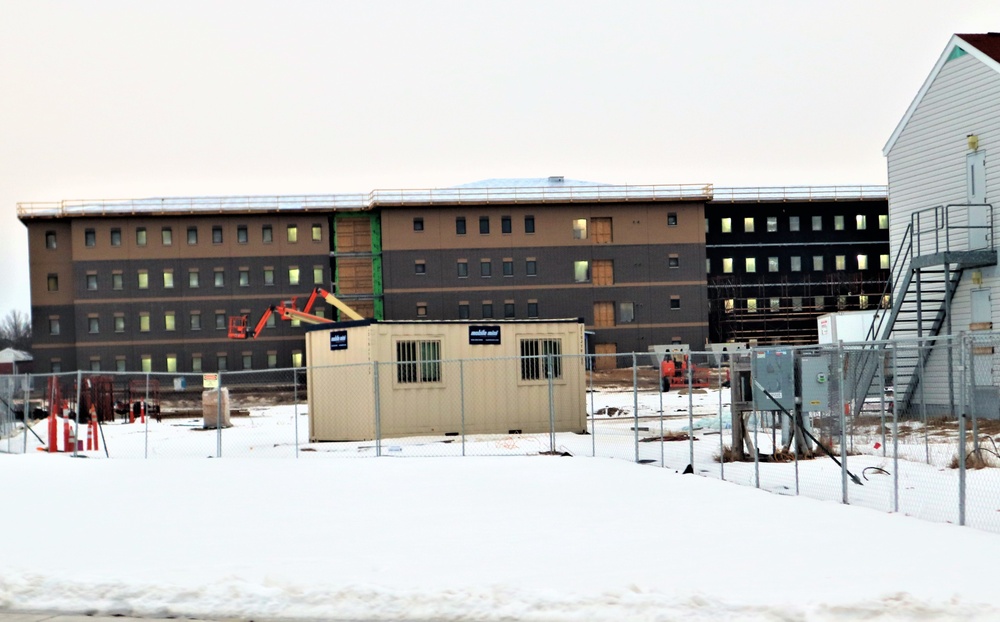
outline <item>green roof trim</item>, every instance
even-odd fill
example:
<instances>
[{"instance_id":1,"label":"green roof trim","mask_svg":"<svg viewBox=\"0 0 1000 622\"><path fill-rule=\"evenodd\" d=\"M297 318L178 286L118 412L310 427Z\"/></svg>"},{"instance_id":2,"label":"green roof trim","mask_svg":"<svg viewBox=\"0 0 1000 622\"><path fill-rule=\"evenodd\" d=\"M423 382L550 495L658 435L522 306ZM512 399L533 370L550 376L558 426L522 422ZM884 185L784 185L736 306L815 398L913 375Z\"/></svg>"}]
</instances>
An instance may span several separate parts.
<instances>
[{"instance_id":1,"label":"green roof trim","mask_svg":"<svg viewBox=\"0 0 1000 622\"><path fill-rule=\"evenodd\" d=\"M967 54L967 52L961 48L955 45L951 52L946 60L946 62L959 58Z\"/></svg>"}]
</instances>

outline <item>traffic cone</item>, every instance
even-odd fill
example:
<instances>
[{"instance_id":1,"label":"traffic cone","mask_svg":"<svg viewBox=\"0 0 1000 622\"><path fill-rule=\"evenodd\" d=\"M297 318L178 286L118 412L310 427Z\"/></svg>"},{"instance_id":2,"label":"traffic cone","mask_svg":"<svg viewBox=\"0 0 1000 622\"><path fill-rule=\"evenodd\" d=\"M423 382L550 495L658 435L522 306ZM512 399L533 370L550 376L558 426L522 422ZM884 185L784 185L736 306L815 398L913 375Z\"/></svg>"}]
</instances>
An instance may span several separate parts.
<instances>
[{"instance_id":1,"label":"traffic cone","mask_svg":"<svg viewBox=\"0 0 1000 622\"><path fill-rule=\"evenodd\" d=\"M52 453L57 451L57 440L58 432L56 416L53 408L53 410L48 417L48 451Z\"/></svg>"},{"instance_id":2,"label":"traffic cone","mask_svg":"<svg viewBox=\"0 0 1000 622\"><path fill-rule=\"evenodd\" d=\"M91 420L89 425L90 433L93 438L93 450L99 450L99 435L98 422L96 414L92 408L91 415Z\"/></svg>"},{"instance_id":3,"label":"traffic cone","mask_svg":"<svg viewBox=\"0 0 1000 622\"><path fill-rule=\"evenodd\" d=\"M87 429L86 446L86 450L90 451L94 449L93 444L94 439L93 428L92 422L88 422Z\"/></svg>"}]
</instances>

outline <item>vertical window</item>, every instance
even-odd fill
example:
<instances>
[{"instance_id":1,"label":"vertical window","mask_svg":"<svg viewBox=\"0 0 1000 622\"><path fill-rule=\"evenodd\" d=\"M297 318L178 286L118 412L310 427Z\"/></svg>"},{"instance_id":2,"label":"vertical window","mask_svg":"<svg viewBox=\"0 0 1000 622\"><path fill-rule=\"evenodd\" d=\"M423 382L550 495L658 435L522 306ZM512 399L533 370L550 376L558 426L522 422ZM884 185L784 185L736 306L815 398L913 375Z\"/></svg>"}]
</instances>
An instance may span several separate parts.
<instances>
[{"instance_id":1,"label":"vertical window","mask_svg":"<svg viewBox=\"0 0 1000 622\"><path fill-rule=\"evenodd\" d=\"M632 323L635 321L634 308L634 302L620 302L618 306L618 324Z\"/></svg>"},{"instance_id":2,"label":"vertical window","mask_svg":"<svg viewBox=\"0 0 1000 622\"><path fill-rule=\"evenodd\" d=\"M669 254L668 257L668 268L679 268L679 254Z\"/></svg>"},{"instance_id":3,"label":"vertical window","mask_svg":"<svg viewBox=\"0 0 1000 622\"><path fill-rule=\"evenodd\" d=\"M732 313L735 307L735 303L734 299L724 299L724 313Z\"/></svg>"},{"instance_id":4,"label":"vertical window","mask_svg":"<svg viewBox=\"0 0 1000 622\"><path fill-rule=\"evenodd\" d=\"M119 333L123 333L125 330L125 318L123 313L115 313L114 318L114 332Z\"/></svg>"},{"instance_id":5,"label":"vertical window","mask_svg":"<svg viewBox=\"0 0 1000 622\"><path fill-rule=\"evenodd\" d=\"M199 270L195 268L196 269L189 269L189 288L199 288L200 282Z\"/></svg>"},{"instance_id":6,"label":"vertical window","mask_svg":"<svg viewBox=\"0 0 1000 622\"><path fill-rule=\"evenodd\" d=\"M470 319L470 307L468 302L459 302L458 309L458 315L459 319Z\"/></svg>"},{"instance_id":7,"label":"vertical window","mask_svg":"<svg viewBox=\"0 0 1000 622\"><path fill-rule=\"evenodd\" d=\"M521 339L520 344L521 368L521 381L534 381L562 377L561 341L557 339Z\"/></svg>"},{"instance_id":8,"label":"vertical window","mask_svg":"<svg viewBox=\"0 0 1000 622\"><path fill-rule=\"evenodd\" d=\"M425 260L415 260L414 265L414 273L418 275L422 275L426 274L426 264Z\"/></svg>"},{"instance_id":9,"label":"vertical window","mask_svg":"<svg viewBox=\"0 0 1000 622\"><path fill-rule=\"evenodd\" d=\"M745 257L745 271L748 273L752 273L756 272L756 262L755 257Z\"/></svg>"},{"instance_id":10,"label":"vertical window","mask_svg":"<svg viewBox=\"0 0 1000 622\"><path fill-rule=\"evenodd\" d=\"M274 279L274 269L271 267L267 267L263 269L263 280L265 286L273 286L275 282Z\"/></svg>"},{"instance_id":11,"label":"vertical window","mask_svg":"<svg viewBox=\"0 0 1000 622\"><path fill-rule=\"evenodd\" d=\"M481 277L491 277L491 260L487 259L482 259L480 263L481 269Z\"/></svg>"},{"instance_id":12,"label":"vertical window","mask_svg":"<svg viewBox=\"0 0 1000 622\"><path fill-rule=\"evenodd\" d=\"M98 282L96 273L91 272L86 275L86 289L89 290L94 291L98 289Z\"/></svg>"},{"instance_id":13,"label":"vertical window","mask_svg":"<svg viewBox=\"0 0 1000 622\"><path fill-rule=\"evenodd\" d=\"M823 256L819 255L813 257L813 271L822 271L824 268L823 263L824 265Z\"/></svg>"},{"instance_id":14,"label":"vertical window","mask_svg":"<svg viewBox=\"0 0 1000 622\"><path fill-rule=\"evenodd\" d=\"M225 312L221 311L215 311L215 326L216 330L227 330L226 321L226 316Z\"/></svg>"},{"instance_id":15,"label":"vertical window","mask_svg":"<svg viewBox=\"0 0 1000 622\"><path fill-rule=\"evenodd\" d=\"M589 261L574 261L574 281L578 283L590 282L590 268Z\"/></svg>"},{"instance_id":16,"label":"vertical window","mask_svg":"<svg viewBox=\"0 0 1000 622\"><path fill-rule=\"evenodd\" d=\"M524 228L526 234L531 234L535 233L535 218L532 214L524 217Z\"/></svg>"},{"instance_id":17,"label":"vertical window","mask_svg":"<svg viewBox=\"0 0 1000 622\"><path fill-rule=\"evenodd\" d=\"M591 282L597 286L609 286L614 284L614 265L613 260L593 260L590 272Z\"/></svg>"},{"instance_id":18,"label":"vertical window","mask_svg":"<svg viewBox=\"0 0 1000 622\"><path fill-rule=\"evenodd\" d=\"M318 285L324 285L325 283L324 274L325 276L325 271L323 266L313 266L313 284Z\"/></svg>"},{"instance_id":19,"label":"vertical window","mask_svg":"<svg viewBox=\"0 0 1000 622\"><path fill-rule=\"evenodd\" d=\"M845 226L845 219L843 215L834 215L834 227L836 231L840 231L844 230Z\"/></svg>"},{"instance_id":20,"label":"vertical window","mask_svg":"<svg viewBox=\"0 0 1000 622\"><path fill-rule=\"evenodd\" d=\"M292 355L292 366L298 368L302 367L304 358L302 350L293 350Z\"/></svg>"},{"instance_id":21,"label":"vertical window","mask_svg":"<svg viewBox=\"0 0 1000 622\"><path fill-rule=\"evenodd\" d=\"M141 372L148 373L152 372L152 356L149 354L142 354L140 357L140 362Z\"/></svg>"},{"instance_id":22,"label":"vertical window","mask_svg":"<svg viewBox=\"0 0 1000 622\"><path fill-rule=\"evenodd\" d=\"M196 245L198 242L198 230L196 226L192 226L187 228L187 241L188 245Z\"/></svg>"},{"instance_id":23,"label":"vertical window","mask_svg":"<svg viewBox=\"0 0 1000 622\"><path fill-rule=\"evenodd\" d=\"M273 242L273 229L272 225L262 225L262 242L265 244L269 244Z\"/></svg>"},{"instance_id":24,"label":"vertical window","mask_svg":"<svg viewBox=\"0 0 1000 622\"><path fill-rule=\"evenodd\" d=\"M413 220L413 231L424 231L424 219L421 217L414 217ZM288 240L291 241L293 240Z\"/></svg>"},{"instance_id":25,"label":"vertical window","mask_svg":"<svg viewBox=\"0 0 1000 622\"><path fill-rule=\"evenodd\" d=\"M173 269L164 269L162 277L163 277L163 287L166 289L170 289L174 288L174 273Z\"/></svg>"},{"instance_id":26,"label":"vertical window","mask_svg":"<svg viewBox=\"0 0 1000 622\"><path fill-rule=\"evenodd\" d=\"M529 318L539 318L538 306L538 302L535 300L529 300L527 306L527 312Z\"/></svg>"},{"instance_id":27,"label":"vertical window","mask_svg":"<svg viewBox=\"0 0 1000 622\"><path fill-rule=\"evenodd\" d=\"M273 369L277 367L277 351L267 351L267 366L269 369Z\"/></svg>"},{"instance_id":28,"label":"vertical window","mask_svg":"<svg viewBox=\"0 0 1000 622\"><path fill-rule=\"evenodd\" d=\"M866 215L862 214L858 214L856 217L856 226L857 230L865 230L867 227Z\"/></svg>"},{"instance_id":29,"label":"vertical window","mask_svg":"<svg viewBox=\"0 0 1000 622\"><path fill-rule=\"evenodd\" d=\"M161 230L161 242L163 246L172 246L172 227L163 227Z\"/></svg>"},{"instance_id":30,"label":"vertical window","mask_svg":"<svg viewBox=\"0 0 1000 622\"><path fill-rule=\"evenodd\" d=\"M221 226L212 226L212 244L223 244L223 231Z\"/></svg>"},{"instance_id":31,"label":"vertical window","mask_svg":"<svg viewBox=\"0 0 1000 622\"><path fill-rule=\"evenodd\" d=\"M880 269L886 270L890 268L889 255L887 254L880 254Z\"/></svg>"},{"instance_id":32,"label":"vertical window","mask_svg":"<svg viewBox=\"0 0 1000 622\"><path fill-rule=\"evenodd\" d=\"M468 277L468 263L466 259L461 259L457 261L457 276L460 278L464 278Z\"/></svg>"},{"instance_id":33,"label":"vertical window","mask_svg":"<svg viewBox=\"0 0 1000 622\"><path fill-rule=\"evenodd\" d=\"M456 235L465 235L467 232L466 221L466 217L456 217Z\"/></svg>"},{"instance_id":34,"label":"vertical window","mask_svg":"<svg viewBox=\"0 0 1000 622\"><path fill-rule=\"evenodd\" d=\"M218 371L228 371L228 358L226 354L221 353L217 355L217 367Z\"/></svg>"},{"instance_id":35,"label":"vertical window","mask_svg":"<svg viewBox=\"0 0 1000 622\"><path fill-rule=\"evenodd\" d=\"M482 316L485 319L489 319L493 318L493 307L492 302L488 301L484 301L481 306Z\"/></svg>"},{"instance_id":36,"label":"vertical window","mask_svg":"<svg viewBox=\"0 0 1000 622\"><path fill-rule=\"evenodd\" d=\"M670 300L670 310L679 310L681 307L681 303L680 296L676 295L671 295Z\"/></svg>"},{"instance_id":37,"label":"vertical window","mask_svg":"<svg viewBox=\"0 0 1000 622\"><path fill-rule=\"evenodd\" d=\"M888 214L880 214L878 217L878 223L879 229L884 230L889 228L889 219Z\"/></svg>"},{"instance_id":38,"label":"vertical window","mask_svg":"<svg viewBox=\"0 0 1000 622\"><path fill-rule=\"evenodd\" d=\"M536 259L532 258L527 258L525 264L525 272L526 276L537 276L537 263Z\"/></svg>"},{"instance_id":39,"label":"vertical window","mask_svg":"<svg viewBox=\"0 0 1000 622\"><path fill-rule=\"evenodd\" d=\"M164 329L167 331L176 331L176 317L174 311L166 311L164 314Z\"/></svg>"},{"instance_id":40,"label":"vertical window","mask_svg":"<svg viewBox=\"0 0 1000 622\"><path fill-rule=\"evenodd\" d=\"M317 242L322 241L323 235L323 230L322 225L318 224L313 224L311 228L311 235L312 241Z\"/></svg>"},{"instance_id":41,"label":"vertical window","mask_svg":"<svg viewBox=\"0 0 1000 622\"><path fill-rule=\"evenodd\" d=\"M797 216L789 216L789 230L792 232L796 232L800 231L800 218Z\"/></svg>"},{"instance_id":42,"label":"vertical window","mask_svg":"<svg viewBox=\"0 0 1000 622\"><path fill-rule=\"evenodd\" d=\"M110 231L110 243L112 247L117 247L121 246L122 241L121 232L121 228L112 228Z\"/></svg>"},{"instance_id":43,"label":"vertical window","mask_svg":"<svg viewBox=\"0 0 1000 622\"><path fill-rule=\"evenodd\" d=\"M859 309L867 309L870 304L869 300L869 296L862 293L859 297Z\"/></svg>"},{"instance_id":44,"label":"vertical window","mask_svg":"<svg viewBox=\"0 0 1000 622\"><path fill-rule=\"evenodd\" d=\"M835 270L841 271L846 270L846 255L835 255Z\"/></svg>"},{"instance_id":45,"label":"vertical window","mask_svg":"<svg viewBox=\"0 0 1000 622\"><path fill-rule=\"evenodd\" d=\"M214 280L214 287L220 288L225 286L225 275L224 270L220 268L216 268L213 272Z\"/></svg>"},{"instance_id":46,"label":"vertical window","mask_svg":"<svg viewBox=\"0 0 1000 622\"><path fill-rule=\"evenodd\" d=\"M85 229L84 235L85 239L85 247L92 247L96 246L96 233L94 229L89 229Z\"/></svg>"},{"instance_id":47,"label":"vertical window","mask_svg":"<svg viewBox=\"0 0 1000 622\"><path fill-rule=\"evenodd\" d=\"M291 266L288 270L289 285L298 285L300 281L300 269L296 266Z\"/></svg>"},{"instance_id":48,"label":"vertical window","mask_svg":"<svg viewBox=\"0 0 1000 622\"><path fill-rule=\"evenodd\" d=\"M744 232L749 233L755 232L755 225L753 217L744 217Z\"/></svg>"},{"instance_id":49,"label":"vertical window","mask_svg":"<svg viewBox=\"0 0 1000 622\"><path fill-rule=\"evenodd\" d=\"M813 216L811 220L812 220L812 231L822 231L822 216Z\"/></svg>"},{"instance_id":50,"label":"vertical window","mask_svg":"<svg viewBox=\"0 0 1000 622\"><path fill-rule=\"evenodd\" d=\"M237 244L244 244L248 243L248 227L245 225L237 225Z\"/></svg>"},{"instance_id":51,"label":"vertical window","mask_svg":"<svg viewBox=\"0 0 1000 622\"><path fill-rule=\"evenodd\" d=\"M799 312L803 310L803 298L800 296L792 297L792 308L794 312Z\"/></svg>"},{"instance_id":52,"label":"vertical window","mask_svg":"<svg viewBox=\"0 0 1000 622\"><path fill-rule=\"evenodd\" d=\"M119 355L115 357L115 371L120 372L126 372L126 360L124 356Z\"/></svg>"},{"instance_id":53,"label":"vertical window","mask_svg":"<svg viewBox=\"0 0 1000 622\"><path fill-rule=\"evenodd\" d=\"M202 327L201 320L201 311L192 311L189 316L189 324L190 330L195 331L200 331Z\"/></svg>"},{"instance_id":54,"label":"vertical window","mask_svg":"<svg viewBox=\"0 0 1000 622\"><path fill-rule=\"evenodd\" d=\"M396 378L398 383L424 383L441 381L440 341L432 340L425 341L400 341L396 343Z\"/></svg>"},{"instance_id":55,"label":"vertical window","mask_svg":"<svg viewBox=\"0 0 1000 622\"><path fill-rule=\"evenodd\" d=\"M587 219L574 219L572 225L573 223L573 239L587 239Z\"/></svg>"},{"instance_id":56,"label":"vertical window","mask_svg":"<svg viewBox=\"0 0 1000 622\"><path fill-rule=\"evenodd\" d=\"M732 233L732 218L721 218L721 233Z\"/></svg>"},{"instance_id":57,"label":"vertical window","mask_svg":"<svg viewBox=\"0 0 1000 622\"><path fill-rule=\"evenodd\" d=\"M757 298L747 298L747 313L757 313Z\"/></svg>"},{"instance_id":58,"label":"vertical window","mask_svg":"<svg viewBox=\"0 0 1000 622\"><path fill-rule=\"evenodd\" d=\"M137 283L138 289L148 289L149 286L148 271L143 269L138 271L137 276Z\"/></svg>"},{"instance_id":59,"label":"vertical window","mask_svg":"<svg viewBox=\"0 0 1000 622\"><path fill-rule=\"evenodd\" d=\"M732 273L733 271L734 262L733 258L723 258L723 273Z\"/></svg>"},{"instance_id":60,"label":"vertical window","mask_svg":"<svg viewBox=\"0 0 1000 622\"><path fill-rule=\"evenodd\" d=\"M592 241L597 244L608 244L613 241L612 228L612 218L592 218L591 225L592 230L591 235Z\"/></svg>"},{"instance_id":61,"label":"vertical window","mask_svg":"<svg viewBox=\"0 0 1000 622\"><path fill-rule=\"evenodd\" d=\"M49 331L49 335L60 335L60 320L59 316L51 316L48 321Z\"/></svg>"},{"instance_id":62,"label":"vertical window","mask_svg":"<svg viewBox=\"0 0 1000 622\"><path fill-rule=\"evenodd\" d=\"M767 232L777 232L778 229L777 224L777 217L767 217L766 222L766 226Z\"/></svg>"},{"instance_id":63,"label":"vertical window","mask_svg":"<svg viewBox=\"0 0 1000 622\"><path fill-rule=\"evenodd\" d=\"M177 373L177 358L176 354L167 354L166 357L166 372L171 373Z\"/></svg>"},{"instance_id":64,"label":"vertical window","mask_svg":"<svg viewBox=\"0 0 1000 622\"><path fill-rule=\"evenodd\" d=\"M121 271L116 271L112 273L112 290L123 290L123 275Z\"/></svg>"},{"instance_id":65,"label":"vertical window","mask_svg":"<svg viewBox=\"0 0 1000 622\"><path fill-rule=\"evenodd\" d=\"M780 309L780 298L770 298L769 303L769 312L778 312Z\"/></svg>"},{"instance_id":66,"label":"vertical window","mask_svg":"<svg viewBox=\"0 0 1000 622\"><path fill-rule=\"evenodd\" d=\"M139 317L139 328L140 332L150 332L150 317L148 312L140 312Z\"/></svg>"},{"instance_id":67,"label":"vertical window","mask_svg":"<svg viewBox=\"0 0 1000 622\"><path fill-rule=\"evenodd\" d=\"M140 227L136 229L136 244L141 247L146 246L147 242L147 231L145 227Z\"/></svg>"},{"instance_id":68,"label":"vertical window","mask_svg":"<svg viewBox=\"0 0 1000 622\"><path fill-rule=\"evenodd\" d=\"M673 212L669 212L667 215L667 225L670 227L677 226L678 222L678 217L677 213Z\"/></svg>"},{"instance_id":69,"label":"vertical window","mask_svg":"<svg viewBox=\"0 0 1000 622\"><path fill-rule=\"evenodd\" d=\"M837 297L837 309L842 311L847 308L847 296L842 295Z\"/></svg>"},{"instance_id":70,"label":"vertical window","mask_svg":"<svg viewBox=\"0 0 1000 622\"><path fill-rule=\"evenodd\" d=\"M479 219L479 230L480 234L489 234L490 230L490 221L488 216L481 216Z\"/></svg>"},{"instance_id":71,"label":"vertical window","mask_svg":"<svg viewBox=\"0 0 1000 622\"><path fill-rule=\"evenodd\" d=\"M515 303L511 300L507 300L504 304L504 319L510 319L515 317Z\"/></svg>"},{"instance_id":72,"label":"vertical window","mask_svg":"<svg viewBox=\"0 0 1000 622\"><path fill-rule=\"evenodd\" d=\"M868 270L868 256L864 254L858 254L857 257L858 270Z\"/></svg>"},{"instance_id":73,"label":"vertical window","mask_svg":"<svg viewBox=\"0 0 1000 622\"><path fill-rule=\"evenodd\" d=\"M802 269L801 256L794 256L790 258L790 268L792 272L800 272Z\"/></svg>"},{"instance_id":74,"label":"vertical window","mask_svg":"<svg viewBox=\"0 0 1000 622\"><path fill-rule=\"evenodd\" d=\"M705 266L706 274L710 274L711 272L711 264L712 266L711 258L707 257Z\"/></svg>"},{"instance_id":75,"label":"vertical window","mask_svg":"<svg viewBox=\"0 0 1000 622\"><path fill-rule=\"evenodd\" d=\"M501 216L501 230L502 234L508 234L512 233L512 222L510 216Z\"/></svg>"},{"instance_id":76,"label":"vertical window","mask_svg":"<svg viewBox=\"0 0 1000 622\"><path fill-rule=\"evenodd\" d=\"M768 257L768 272L779 272L779 257L773 257Z\"/></svg>"},{"instance_id":77,"label":"vertical window","mask_svg":"<svg viewBox=\"0 0 1000 622\"><path fill-rule=\"evenodd\" d=\"M203 371L203 367L202 356L199 352L191 355L191 372L199 373Z\"/></svg>"},{"instance_id":78,"label":"vertical window","mask_svg":"<svg viewBox=\"0 0 1000 622\"><path fill-rule=\"evenodd\" d=\"M56 232L52 231L47 231L45 234L45 247L48 249L57 249L57 237Z\"/></svg>"},{"instance_id":79,"label":"vertical window","mask_svg":"<svg viewBox=\"0 0 1000 622\"><path fill-rule=\"evenodd\" d=\"M512 258L504 258L502 266L503 276L507 277L511 277L514 275L513 260Z\"/></svg>"},{"instance_id":80,"label":"vertical window","mask_svg":"<svg viewBox=\"0 0 1000 622\"><path fill-rule=\"evenodd\" d=\"M249 268L247 267L240 267L238 273L238 283L239 287L249 287L250 283Z\"/></svg>"},{"instance_id":81,"label":"vertical window","mask_svg":"<svg viewBox=\"0 0 1000 622\"><path fill-rule=\"evenodd\" d=\"M96 315L92 315L88 317L88 332L91 334L95 334L99 333L99 319Z\"/></svg>"},{"instance_id":82,"label":"vertical window","mask_svg":"<svg viewBox=\"0 0 1000 622\"><path fill-rule=\"evenodd\" d=\"M253 368L252 359L252 353L248 352L243 352L241 356L242 369L249 370Z\"/></svg>"}]
</instances>

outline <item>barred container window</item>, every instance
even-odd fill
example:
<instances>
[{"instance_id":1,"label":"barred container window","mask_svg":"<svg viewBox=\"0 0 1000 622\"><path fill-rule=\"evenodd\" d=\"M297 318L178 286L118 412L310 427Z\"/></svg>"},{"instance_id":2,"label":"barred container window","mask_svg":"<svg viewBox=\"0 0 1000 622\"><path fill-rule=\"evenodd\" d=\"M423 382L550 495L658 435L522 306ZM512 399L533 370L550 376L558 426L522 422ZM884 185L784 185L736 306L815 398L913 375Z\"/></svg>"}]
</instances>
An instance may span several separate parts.
<instances>
[{"instance_id":1,"label":"barred container window","mask_svg":"<svg viewBox=\"0 0 1000 622\"><path fill-rule=\"evenodd\" d=\"M520 343L521 365L521 380L541 380L549 377L556 378L561 378L561 341L557 339L522 339ZM550 371L549 366L550 359L552 366Z\"/></svg>"},{"instance_id":2,"label":"barred container window","mask_svg":"<svg viewBox=\"0 0 1000 622\"><path fill-rule=\"evenodd\" d=\"M396 345L396 353L397 383L414 383L441 382L440 341L399 341Z\"/></svg>"}]
</instances>

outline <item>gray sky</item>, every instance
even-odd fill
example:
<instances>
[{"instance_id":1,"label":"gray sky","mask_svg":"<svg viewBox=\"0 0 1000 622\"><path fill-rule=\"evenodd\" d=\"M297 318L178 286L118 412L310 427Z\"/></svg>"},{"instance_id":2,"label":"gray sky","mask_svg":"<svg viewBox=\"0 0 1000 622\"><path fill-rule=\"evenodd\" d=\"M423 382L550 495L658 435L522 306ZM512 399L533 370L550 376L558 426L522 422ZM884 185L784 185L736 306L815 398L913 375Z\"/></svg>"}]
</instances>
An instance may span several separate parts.
<instances>
[{"instance_id":1,"label":"gray sky","mask_svg":"<svg viewBox=\"0 0 1000 622\"><path fill-rule=\"evenodd\" d=\"M884 184L887 172L880 151L953 33L1000 31L1000 2L975 0L953 3L920 0L756 1L366 1L85 1L0 0L0 262L0 312L30 309L26 233L15 214L16 202L161 196L366 192L373 189L442 187L493 177L538 177L552 175L611 183L713 183L719 186Z\"/></svg>"}]
</instances>

